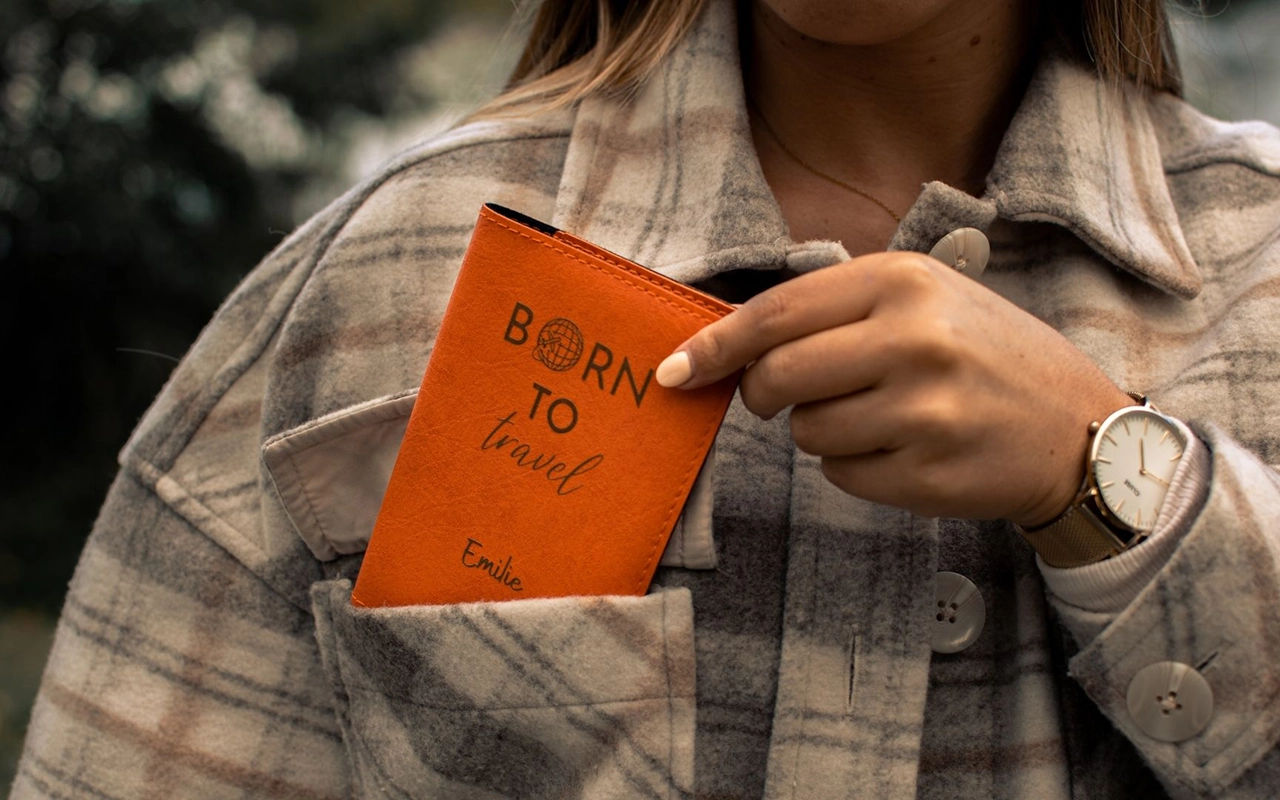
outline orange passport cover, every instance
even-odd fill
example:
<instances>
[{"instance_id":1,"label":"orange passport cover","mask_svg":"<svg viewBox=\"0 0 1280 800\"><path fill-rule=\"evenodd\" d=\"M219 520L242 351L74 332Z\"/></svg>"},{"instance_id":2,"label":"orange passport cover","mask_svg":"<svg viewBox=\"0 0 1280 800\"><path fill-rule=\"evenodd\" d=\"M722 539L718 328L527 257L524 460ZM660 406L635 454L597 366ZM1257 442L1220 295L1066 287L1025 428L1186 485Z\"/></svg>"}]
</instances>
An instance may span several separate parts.
<instances>
[{"instance_id":1,"label":"orange passport cover","mask_svg":"<svg viewBox=\"0 0 1280 800\"><path fill-rule=\"evenodd\" d=\"M439 331L352 596L355 606L391 606L564 596L644 593L736 388L736 376L691 392L662 388L653 377L658 363L694 332L731 311L732 306L551 227L499 206L486 205L482 209Z\"/></svg>"}]
</instances>

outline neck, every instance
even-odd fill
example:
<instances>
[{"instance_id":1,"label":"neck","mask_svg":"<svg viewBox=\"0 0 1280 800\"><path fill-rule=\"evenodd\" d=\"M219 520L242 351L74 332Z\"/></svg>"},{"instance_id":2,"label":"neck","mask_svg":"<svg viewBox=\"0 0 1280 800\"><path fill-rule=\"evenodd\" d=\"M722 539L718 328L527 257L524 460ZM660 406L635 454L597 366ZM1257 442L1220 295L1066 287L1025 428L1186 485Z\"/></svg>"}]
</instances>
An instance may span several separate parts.
<instances>
[{"instance_id":1,"label":"neck","mask_svg":"<svg viewBox=\"0 0 1280 800\"><path fill-rule=\"evenodd\" d=\"M896 32L851 44L820 41L798 32L760 0L754 0L744 32L744 68L747 92L755 113L763 116L785 145L821 171L858 185L901 213L909 207L923 182L938 180L979 195L1002 136L1024 88L1035 23L1030 3L1001 0L957 0L905 33ZM786 170L779 162L785 158L756 119L753 127L766 175Z\"/></svg>"}]
</instances>

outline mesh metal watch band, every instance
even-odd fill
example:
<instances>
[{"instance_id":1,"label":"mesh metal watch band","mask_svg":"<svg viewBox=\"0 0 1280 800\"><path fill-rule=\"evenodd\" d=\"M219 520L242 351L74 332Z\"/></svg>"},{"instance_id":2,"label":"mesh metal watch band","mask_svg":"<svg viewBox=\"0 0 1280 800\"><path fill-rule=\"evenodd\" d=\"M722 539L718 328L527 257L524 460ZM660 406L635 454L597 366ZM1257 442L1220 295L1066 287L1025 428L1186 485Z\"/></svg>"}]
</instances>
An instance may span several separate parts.
<instances>
[{"instance_id":1,"label":"mesh metal watch band","mask_svg":"<svg viewBox=\"0 0 1280 800\"><path fill-rule=\"evenodd\" d=\"M1039 554L1046 564L1053 567L1064 568L1088 565L1117 554L1127 547L1098 521L1093 511L1078 501L1071 506L1062 516L1047 526L1033 530L1028 530L1016 525L1018 531Z\"/></svg>"}]
</instances>

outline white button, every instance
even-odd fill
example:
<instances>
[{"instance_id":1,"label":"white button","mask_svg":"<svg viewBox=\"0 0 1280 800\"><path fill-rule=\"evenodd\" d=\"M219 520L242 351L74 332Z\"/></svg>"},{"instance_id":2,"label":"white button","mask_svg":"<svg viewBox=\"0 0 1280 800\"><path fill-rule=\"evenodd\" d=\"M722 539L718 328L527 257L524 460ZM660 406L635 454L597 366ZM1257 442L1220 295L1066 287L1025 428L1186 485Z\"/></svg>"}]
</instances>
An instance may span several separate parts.
<instances>
[{"instance_id":1,"label":"white button","mask_svg":"<svg viewBox=\"0 0 1280 800\"><path fill-rule=\"evenodd\" d=\"M985 623L985 604L981 594L973 582L960 574L944 571L936 574L936 602L931 610L934 614L934 624L931 636L931 647L934 652L946 654L959 652L970 646L980 635Z\"/></svg>"},{"instance_id":2,"label":"white button","mask_svg":"<svg viewBox=\"0 0 1280 800\"><path fill-rule=\"evenodd\" d=\"M1195 669L1180 662L1167 661L1149 665L1138 672L1130 682L1127 693L1127 707L1130 715L1140 730L1152 738L1166 742L1178 742L1191 738L1203 730L1212 715L1214 702L1212 690L1205 678Z\"/></svg>"},{"instance_id":3,"label":"white button","mask_svg":"<svg viewBox=\"0 0 1280 800\"><path fill-rule=\"evenodd\" d=\"M990 255L990 244L985 234L974 228L960 228L949 233L937 242L930 252L930 256L952 267L957 271L975 279L981 276L988 263Z\"/></svg>"}]
</instances>

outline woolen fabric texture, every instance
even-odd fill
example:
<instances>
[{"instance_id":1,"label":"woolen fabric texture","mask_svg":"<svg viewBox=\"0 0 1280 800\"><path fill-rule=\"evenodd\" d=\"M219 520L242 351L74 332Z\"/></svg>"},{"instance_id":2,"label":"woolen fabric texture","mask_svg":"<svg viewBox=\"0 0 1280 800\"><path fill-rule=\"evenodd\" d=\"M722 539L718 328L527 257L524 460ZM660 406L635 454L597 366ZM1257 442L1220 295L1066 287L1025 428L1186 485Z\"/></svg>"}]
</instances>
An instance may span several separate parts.
<instances>
[{"instance_id":1,"label":"woolen fabric texture","mask_svg":"<svg viewBox=\"0 0 1280 800\"><path fill-rule=\"evenodd\" d=\"M713 474L714 569L664 565L647 597L570 598L442 607L355 609L348 602L369 506L375 507L414 397L480 204L494 201L557 225L678 279L744 297L778 280L844 260L838 243L792 241L754 154L745 112L732 5L714 1L657 75L629 102L594 96L573 109L470 124L407 151L287 238L235 291L185 358L121 454L121 466L70 587L12 797L875 798L1275 797L1280 781L1280 479L1280 132L1261 124L1219 124L1171 96L1109 87L1081 68L1049 55L1040 62L979 199L932 182L904 217L890 248L924 252L953 228L975 226L992 238L992 260L981 282L1064 333L1120 387L1141 391L1194 428L1212 453L1208 498L1154 578L1119 614L1087 613L1048 596L1032 553L1005 522L924 519L840 493L790 441L785 414L765 423L734 402L718 439ZM1129 680L1144 666L1171 659L1197 667L1214 690L1215 710L1203 733L1179 744L1155 741L1138 730L1124 707ZM981 589L986 627L972 647L948 656L930 652L936 572L959 571Z\"/></svg>"}]
</instances>

